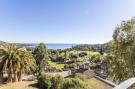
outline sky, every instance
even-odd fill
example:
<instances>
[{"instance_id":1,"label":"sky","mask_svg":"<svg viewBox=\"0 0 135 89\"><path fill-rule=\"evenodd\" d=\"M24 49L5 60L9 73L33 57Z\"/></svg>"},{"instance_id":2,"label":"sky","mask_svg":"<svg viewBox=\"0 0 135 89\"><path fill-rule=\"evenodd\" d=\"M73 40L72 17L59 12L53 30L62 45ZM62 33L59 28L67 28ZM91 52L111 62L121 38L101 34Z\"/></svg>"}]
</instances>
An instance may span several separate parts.
<instances>
[{"instance_id":1,"label":"sky","mask_svg":"<svg viewBox=\"0 0 135 89\"><path fill-rule=\"evenodd\" d=\"M130 19L135 16L135 0L0 0L0 40L8 42L19 43L37 43L41 42L50 43L83 43L81 44L87 43L89 44L104 43L109 41L112 40L112 35L115 28L121 21Z\"/></svg>"}]
</instances>

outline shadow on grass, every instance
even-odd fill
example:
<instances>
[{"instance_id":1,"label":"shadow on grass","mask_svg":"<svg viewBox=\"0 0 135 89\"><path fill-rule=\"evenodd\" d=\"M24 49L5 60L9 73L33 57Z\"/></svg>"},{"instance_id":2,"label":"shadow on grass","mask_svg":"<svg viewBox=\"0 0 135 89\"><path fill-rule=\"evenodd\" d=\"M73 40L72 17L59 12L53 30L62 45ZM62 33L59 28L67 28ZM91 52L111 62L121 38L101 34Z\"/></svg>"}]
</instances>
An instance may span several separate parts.
<instances>
[{"instance_id":1,"label":"shadow on grass","mask_svg":"<svg viewBox=\"0 0 135 89\"><path fill-rule=\"evenodd\" d=\"M40 88L39 87L38 83L34 83L36 84L31 84L28 86L33 87L38 89L42 89Z\"/></svg>"}]
</instances>

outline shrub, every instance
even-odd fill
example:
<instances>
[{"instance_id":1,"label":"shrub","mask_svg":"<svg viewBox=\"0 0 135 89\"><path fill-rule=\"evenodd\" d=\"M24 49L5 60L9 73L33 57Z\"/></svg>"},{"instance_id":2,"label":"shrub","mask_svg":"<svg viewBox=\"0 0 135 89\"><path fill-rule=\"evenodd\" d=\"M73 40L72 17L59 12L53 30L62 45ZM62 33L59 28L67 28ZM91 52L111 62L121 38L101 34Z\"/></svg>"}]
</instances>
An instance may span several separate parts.
<instances>
[{"instance_id":1,"label":"shrub","mask_svg":"<svg viewBox=\"0 0 135 89\"><path fill-rule=\"evenodd\" d=\"M88 89L87 85L88 84L84 82L86 81L78 78L64 78L59 76L53 77L47 75L43 75L43 74L39 76L38 81L39 84L41 89Z\"/></svg>"},{"instance_id":2,"label":"shrub","mask_svg":"<svg viewBox=\"0 0 135 89\"><path fill-rule=\"evenodd\" d=\"M56 62L64 62L64 58L61 56L56 58Z\"/></svg>"},{"instance_id":3,"label":"shrub","mask_svg":"<svg viewBox=\"0 0 135 89\"><path fill-rule=\"evenodd\" d=\"M83 57L88 55L87 54L86 52L81 52L80 54L79 52L79 57Z\"/></svg>"},{"instance_id":4,"label":"shrub","mask_svg":"<svg viewBox=\"0 0 135 89\"><path fill-rule=\"evenodd\" d=\"M40 88L43 89L50 89L52 85L51 82L51 77L50 76L41 74L38 78L38 83Z\"/></svg>"},{"instance_id":5,"label":"shrub","mask_svg":"<svg viewBox=\"0 0 135 89\"><path fill-rule=\"evenodd\" d=\"M64 79L63 77L58 76L56 77L52 77L51 80L52 84L51 89L61 89L62 85L63 85Z\"/></svg>"},{"instance_id":6,"label":"shrub","mask_svg":"<svg viewBox=\"0 0 135 89\"><path fill-rule=\"evenodd\" d=\"M83 81L78 78L69 78L65 80L61 89L88 89L87 84Z\"/></svg>"},{"instance_id":7,"label":"shrub","mask_svg":"<svg viewBox=\"0 0 135 89\"><path fill-rule=\"evenodd\" d=\"M73 63L69 65L69 68L73 68L77 67L77 64L75 63Z\"/></svg>"}]
</instances>

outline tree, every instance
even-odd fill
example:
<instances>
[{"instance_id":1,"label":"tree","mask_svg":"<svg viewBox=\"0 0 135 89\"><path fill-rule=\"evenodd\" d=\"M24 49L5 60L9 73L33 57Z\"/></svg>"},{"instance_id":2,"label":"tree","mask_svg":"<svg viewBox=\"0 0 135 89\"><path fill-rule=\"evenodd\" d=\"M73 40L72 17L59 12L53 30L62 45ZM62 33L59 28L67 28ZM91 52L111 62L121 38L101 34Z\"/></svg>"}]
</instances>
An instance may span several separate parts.
<instances>
[{"instance_id":1,"label":"tree","mask_svg":"<svg viewBox=\"0 0 135 89\"><path fill-rule=\"evenodd\" d=\"M114 39L111 45L110 44L110 48L111 50L110 55L113 56L111 61L110 62L111 68L109 69L110 75L114 77L114 80L118 80L120 82L132 77L135 77L135 54L134 56L135 50L135 18L130 19L132 20L124 21L122 22L121 25L116 28L113 35L113 39Z\"/></svg>"},{"instance_id":2,"label":"tree","mask_svg":"<svg viewBox=\"0 0 135 89\"><path fill-rule=\"evenodd\" d=\"M69 55L68 51L64 51L64 59L67 60L69 59Z\"/></svg>"},{"instance_id":3,"label":"tree","mask_svg":"<svg viewBox=\"0 0 135 89\"><path fill-rule=\"evenodd\" d=\"M33 53L36 60L36 62L38 69L37 70L39 73L42 72L45 67L46 66L47 66L48 59L49 59L46 45L44 43L40 43L38 47L36 49L35 47L34 53Z\"/></svg>"},{"instance_id":4,"label":"tree","mask_svg":"<svg viewBox=\"0 0 135 89\"><path fill-rule=\"evenodd\" d=\"M21 81L22 73L27 72L25 71L30 72L32 72L30 71L35 70L36 66L35 65L35 61L31 53L26 50L25 48L21 48L13 45L9 45L5 44L7 45L2 45L0 48L0 73L2 76L5 71L8 75L8 81L11 82Z\"/></svg>"},{"instance_id":5,"label":"tree","mask_svg":"<svg viewBox=\"0 0 135 89\"><path fill-rule=\"evenodd\" d=\"M101 46L101 50L100 48L99 52L102 56L104 53L103 52L103 48Z\"/></svg>"}]
</instances>

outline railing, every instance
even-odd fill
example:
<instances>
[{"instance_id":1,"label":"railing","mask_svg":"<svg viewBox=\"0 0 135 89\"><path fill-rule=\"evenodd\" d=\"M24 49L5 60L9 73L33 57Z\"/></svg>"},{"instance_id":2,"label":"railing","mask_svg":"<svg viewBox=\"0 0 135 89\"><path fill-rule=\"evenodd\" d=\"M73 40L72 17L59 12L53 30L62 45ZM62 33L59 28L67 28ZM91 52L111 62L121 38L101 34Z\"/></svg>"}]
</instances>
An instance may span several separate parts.
<instances>
[{"instance_id":1,"label":"railing","mask_svg":"<svg viewBox=\"0 0 135 89\"><path fill-rule=\"evenodd\" d=\"M128 89L133 85L135 84L135 78L131 78L123 82L114 88L112 89Z\"/></svg>"}]
</instances>

